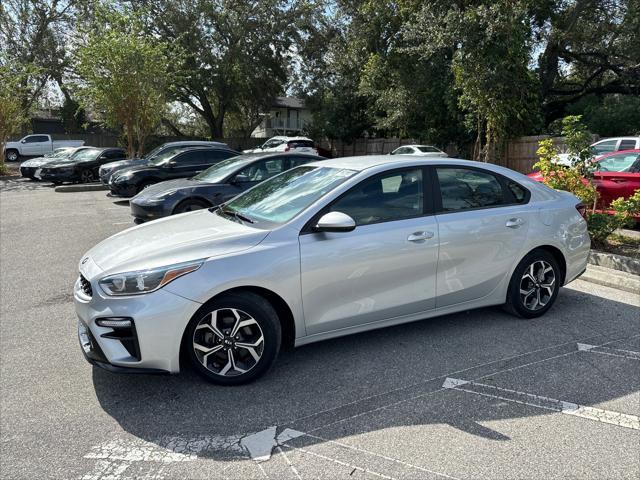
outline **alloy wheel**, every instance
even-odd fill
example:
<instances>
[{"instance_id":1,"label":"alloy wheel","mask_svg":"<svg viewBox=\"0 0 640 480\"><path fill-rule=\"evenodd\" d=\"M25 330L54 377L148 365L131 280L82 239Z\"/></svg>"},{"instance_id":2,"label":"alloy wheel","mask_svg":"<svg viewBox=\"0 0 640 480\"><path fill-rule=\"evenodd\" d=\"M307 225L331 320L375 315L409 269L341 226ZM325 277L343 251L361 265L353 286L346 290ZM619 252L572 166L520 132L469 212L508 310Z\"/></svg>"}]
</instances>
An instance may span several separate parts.
<instances>
[{"instance_id":1,"label":"alloy wheel","mask_svg":"<svg viewBox=\"0 0 640 480\"><path fill-rule=\"evenodd\" d=\"M11 151L6 154L7 161L15 161L18 159L18 155L17 152L13 151Z\"/></svg>"},{"instance_id":2,"label":"alloy wheel","mask_svg":"<svg viewBox=\"0 0 640 480\"><path fill-rule=\"evenodd\" d=\"M257 365L261 358L264 350L264 336L259 324L252 316L241 310L232 308L221 308L207 314L198 322L193 335L193 348L197 359L206 369L217 375L229 377L245 374Z\"/></svg>"},{"instance_id":3,"label":"alloy wheel","mask_svg":"<svg viewBox=\"0 0 640 480\"><path fill-rule=\"evenodd\" d=\"M92 181L93 179L93 175L91 171L89 170L82 170L80 174L81 182L84 183L88 183Z\"/></svg>"},{"instance_id":4,"label":"alloy wheel","mask_svg":"<svg viewBox=\"0 0 640 480\"><path fill-rule=\"evenodd\" d=\"M554 269L549 263L543 260L537 260L530 265L525 271L520 282L520 295L523 306L528 310L535 311L542 309L546 306L553 296L556 286L556 278Z\"/></svg>"}]
</instances>

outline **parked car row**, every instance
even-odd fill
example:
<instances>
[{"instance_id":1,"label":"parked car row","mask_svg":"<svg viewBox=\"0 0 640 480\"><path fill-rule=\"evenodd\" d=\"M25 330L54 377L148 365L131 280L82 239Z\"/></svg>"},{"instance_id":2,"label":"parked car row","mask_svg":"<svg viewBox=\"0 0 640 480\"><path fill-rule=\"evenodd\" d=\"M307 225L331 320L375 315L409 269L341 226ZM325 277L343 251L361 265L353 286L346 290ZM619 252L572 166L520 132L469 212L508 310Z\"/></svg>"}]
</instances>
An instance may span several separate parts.
<instances>
[{"instance_id":1,"label":"parked car row","mask_svg":"<svg viewBox=\"0 0 640 480\"><path fill-rule=\"evenodd\" d=\"M60 148L67 147L78 147L84 145L84 141L80 140L53 140L51 135L41 134L35 134L33 135L28 135L17 141L13 142L7 142L3 153L4 157L7 161L17 161L22 157L30 157L46 155Z\"/></svg>"}]
</instances>

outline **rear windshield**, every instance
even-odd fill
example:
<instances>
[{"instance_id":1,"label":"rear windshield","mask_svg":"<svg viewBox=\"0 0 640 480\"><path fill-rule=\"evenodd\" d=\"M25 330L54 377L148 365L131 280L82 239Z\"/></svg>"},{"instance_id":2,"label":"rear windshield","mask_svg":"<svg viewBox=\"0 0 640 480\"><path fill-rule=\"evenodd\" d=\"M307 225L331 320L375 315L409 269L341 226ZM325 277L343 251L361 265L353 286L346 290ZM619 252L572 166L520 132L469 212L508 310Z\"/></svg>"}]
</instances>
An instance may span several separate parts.
<instances>
[{"instance_id":1,"label":"rear windshield","mask_svg":"<svg viewBox=\"0 0 640 480\"><path fill-rule=\"evenodd\" d=\"M313 141L305 140L298 140L294 141L289 141L287 145L291 148L304 148L309 147L307 148L311 148L315 147Z\"/></svg>"},{"instance_id":2,"label":"rear windshield","mask_svg":"<svg viewBox=\"0 0 640 480\"><path fill-rule=\"evenodd\" d=\"M434 147L430 146L418 146L417 149L424 153L436 153L440 152L440 150Z\"/></svg>"}]
</instances>

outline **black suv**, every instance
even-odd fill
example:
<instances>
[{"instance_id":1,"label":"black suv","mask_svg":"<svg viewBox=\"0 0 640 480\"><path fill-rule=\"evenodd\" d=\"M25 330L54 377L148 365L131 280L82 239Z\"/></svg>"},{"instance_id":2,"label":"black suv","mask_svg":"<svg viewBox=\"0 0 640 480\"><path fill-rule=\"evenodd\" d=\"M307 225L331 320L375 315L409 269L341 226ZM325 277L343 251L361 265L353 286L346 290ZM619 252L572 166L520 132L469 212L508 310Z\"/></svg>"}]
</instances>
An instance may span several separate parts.
<instances>
[{"instance_id":1,"label":"black suv","mask_svg":"<svg viewBox=\"0 0 640 480\"><path fill-rule=\"evenodd\" d=\"M50 181L56 184L67 182L77 182L86 183L98 180L98 171L100 166L107 163L127 158L127 152L122 148L84 148L77 151L69 157L45 164L40 173L40 178L45 181Z\"/></svg>"},{"instance_id":2,"label":"black suv","mask_svg":"<svg viewBox=\"0 0 640 480\"><path fill-rule=\"evenodd\" d=\"M112 196L131 197L147 187L160 181L190 177L223 160L239 155L239 152L223 147L214 147L210 148L200 148L181 150L172 156L151 160L148 164L127 168L116 172L109 178L109 186Z\"/></svg>"}]
</instances>

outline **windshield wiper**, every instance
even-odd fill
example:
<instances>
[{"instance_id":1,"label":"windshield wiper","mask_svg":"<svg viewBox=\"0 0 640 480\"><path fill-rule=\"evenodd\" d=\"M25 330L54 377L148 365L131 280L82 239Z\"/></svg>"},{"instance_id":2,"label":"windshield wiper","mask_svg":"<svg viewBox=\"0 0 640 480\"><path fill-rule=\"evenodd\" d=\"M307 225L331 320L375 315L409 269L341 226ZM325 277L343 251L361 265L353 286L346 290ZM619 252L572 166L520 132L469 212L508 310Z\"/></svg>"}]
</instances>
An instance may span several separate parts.
<instances>
[{"instance_id":1,"label":"windshield wiper","mask_svg":"<svg viewBox=\"0 0 640 480\"><path fill-rule=\"evenodd\" d=\"M251 224L256 223L251 219L234 210L232 210L223 206L222 205L219 209L222 213L229 216L234 217L240 220Z\"/></svg>"}]
</instances>

